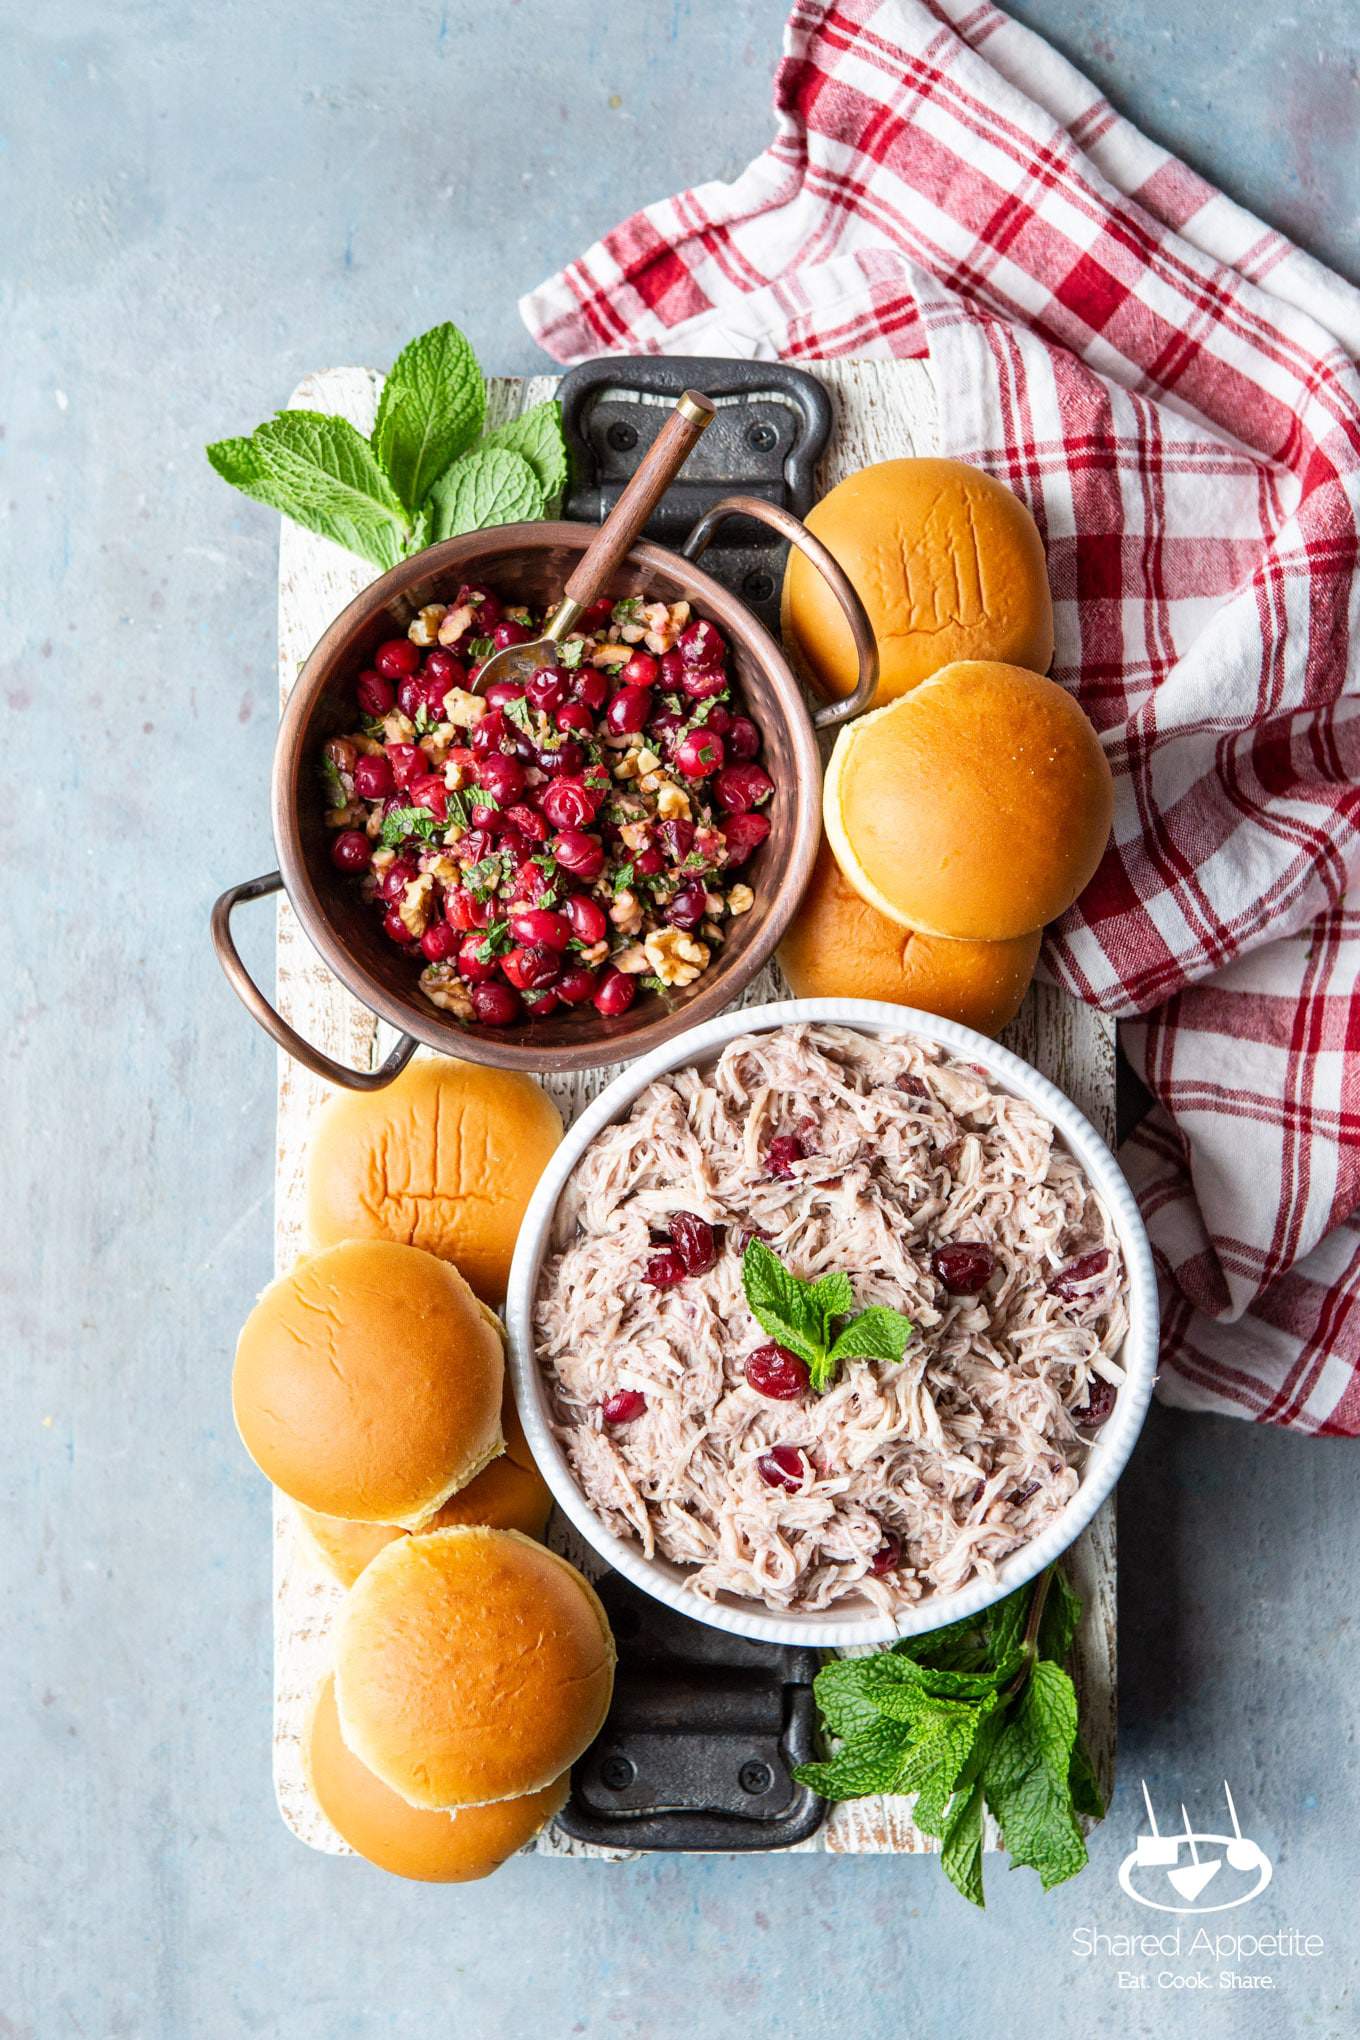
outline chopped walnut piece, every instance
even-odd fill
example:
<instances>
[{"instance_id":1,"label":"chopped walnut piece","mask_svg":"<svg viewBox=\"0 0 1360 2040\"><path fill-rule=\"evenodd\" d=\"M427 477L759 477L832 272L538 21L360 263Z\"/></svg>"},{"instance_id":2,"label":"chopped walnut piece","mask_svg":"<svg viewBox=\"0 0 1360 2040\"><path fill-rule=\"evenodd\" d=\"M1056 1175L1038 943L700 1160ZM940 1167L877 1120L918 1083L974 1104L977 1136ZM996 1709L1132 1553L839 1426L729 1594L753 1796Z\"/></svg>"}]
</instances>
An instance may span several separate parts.
<instances>
[{"instance_id":1,"label":"chopped walnut piece","mask_svg":"<svg viewBox=\"0 0 1360 2040\"><path fill-rule=\"evenodd\" d=\"M754 903L754 893L751 887L743 883L739 883L731 888L727 896L726 903L728 914L735 917L743 915L750 911Z\"/></svg>"},{"instance_id":2,"label":"chopped walnut piece","mask_svg":"<svg viewBox=\"0 0 1360 2040\"><path fill-rule=\"evenodd\" d=\"M429 967L421 973L420 983L425 996L438 1007L451 1013L461 1021L472 1021L475 1010L466 986L450 965Z\"/></svg>"},{"instance_id":3,"label":"chopped walnut piece","mask_svg":"<svg viewBox=\"0 0 1360 2040\"><path fill-rule=\"evenodd\" d=\"M647 960L651 964L653 973L665 986L684 987L695 981L707 967L711 953L709 947L680 928L666 927L648 933L644 943Z\"/></svg>"},{"instance_id":4,"label":"chopped walnut piece","mask_svg":"<svg viewBox=\"0 0 1360 2040\"><path fill-rule=\"evenodd\" d=\"M444 699L444 712L450 724L458 728L470 728L480 721L487 711L487 705L484 699L464 689L455 687L449 690Z\"/></svg>"},{"instance_id":5,"label":"chopped walnut piece","mask_svg":"<svg viewBox=\"0 0 1360 2040\"><path fill-rule=\"evenodd\" d=\"M593 968L604 962L609 953L609 943L607 939L602 939L596 943L583 947L580 953L580 963L589 968Z\"/></svg>"},{"instance_id":6,"label":"chopped walnut piece","mask_svg":"<svg viewBox=\"0 0 1360 2040\"><path fill-rule=\"evenodd\" d=\"M603 667L614 667L624 664L632 655L632 647L625 642L600 644L591 655L591 664Z\"/></svg>"},{"instance_id":7,"label":"chopped walnut piece","mask_svg":"<svg viewBox=\"0 0 1360 2040\"><path fill-rule=\"evenodd\" d=\"M616 953L613 959L614 967L621 972L628 975L641 975L649 969L649 960L647 952L641 943L634 943Z\"/></svg>"},{"instance_id":8,"label":"chopped walnut piece","mask_svg":"<svg viewBox=\"0 0 1360 2040\"><path fill-rule=\"evenodd\" d=\"M434 604L423 607L409 625L407 634L410 641L422 647L432 646L437 642L439 628L447 612L447 605Z\"/></svg>"},{"instance_id":9,"label":"chopped walnut piece","mask_svg":"<svg viewBox=\"0 0 1360 2040\"><path fill-rule=\"evenodd\" d=\"M382 755L383 745L375 739L362 732L351 734L350 741L359 755L370 756Z\"/></svg>"},{"instance_id":10,"label":"chopped walnut piece","mask_svg":"<svg viewBox=\"0 0 1360 2040\"><path fill-rule=\"evenodd\" d=\"M372 853L370 867L374 871L380 873L386 870L396 859L396 850L390 847L381 847Z\"/></svg>"},{"instance_id":11,"label":"chopped walnut piece","mask_svg":"<svg viewBox=\"0 0 1360 2040\"><path fill-rule=\"evenodd\" d=\"M631 936L640 932L643 920L641 905L636 895L626 888L618 892L608 911L611 922L621 933Z\"/></svg>"},{"instance_id":12,"label":"chopped walnut piece","mask_svg":"<svg viewBox=\"0 0 1360 2040\"><path fill-rule=\"evenodd\" d=\"M351 802L344 806L326 810L324 819L327 827L337 830L355 827L361 824L365 818L365 808L363 802Z\"/></svg>"},{"instance_id":13,"label":"chopped walnut piece","mask_svg":"<svg viewBox=\"0 0 1360 2040\"><path fill-rule=\"evenodd\" d=\"M426 871L408 882L398 905L399 918L414 938L419 938L429 925L434 878Z\"/></svg>"},{"instance_id":14,"label":"chopped walnut piece","mask_svg":"<svg viewBox=\"0 0 1360 2040\"><path fill-rule=\"evenodd\" d=\"M416 735L414 722L399 710L393 709L385 714L382 720L385 743L411 743Z\"/></svg>"},{"instance_id":15,"label":"chopped walnut piece","mask_svg":"<svg viewBox=\"0 0 1360 2040\"><path fill-rule=\"evenodd\" d=\"M646 848L650 837L650 824L645 820L627 822L619 827L619 838L629 850L640 851Z\"/></svg>"},{"instance_id":16,"label":"chopped walnut piece","mask_svg":"<svg viewBox=\"0 0 1360 2040\"><path fill-rule=\"evenodd\" d=\"M659 756L644 744L638 750L636 754L636 764L639 774L649 774L657 771L661 763Z\"/></svg>"},{"instance_id":17,"label":"chopped walnut piece","mask_svg":"<svg viewBox=\"0 0 1360 2040\"><path fill-rule=\"evenodd\" d=\"M692 809L688 794L674 782L663 778L659 780L655 790L658 816L663 820L689 818Z\"/></svg>"},{"instance_id":18,"label":"chopped walnut piece","mask_svg":"<svg viewBox=\"0 0 1360 2040\"><path fill-rule=\"evenodd\" d=\"M444 766L444 784L450 791L458 791L471 782L475 775L474 768L466 756L453 755L448 758Z\"/></svg>"},{"instance_id":19,"label":"chopped walnut piece","mask_svg":"<svg viewBox=\"0 0 1360 2040\"><path fill-rule=\"evenodd\" d=\"M437 634L439 645L446 647L455 644L474 623L476 612L473 605L463 604L448 610L439 625Z\"/></svg>"}]
</instances>

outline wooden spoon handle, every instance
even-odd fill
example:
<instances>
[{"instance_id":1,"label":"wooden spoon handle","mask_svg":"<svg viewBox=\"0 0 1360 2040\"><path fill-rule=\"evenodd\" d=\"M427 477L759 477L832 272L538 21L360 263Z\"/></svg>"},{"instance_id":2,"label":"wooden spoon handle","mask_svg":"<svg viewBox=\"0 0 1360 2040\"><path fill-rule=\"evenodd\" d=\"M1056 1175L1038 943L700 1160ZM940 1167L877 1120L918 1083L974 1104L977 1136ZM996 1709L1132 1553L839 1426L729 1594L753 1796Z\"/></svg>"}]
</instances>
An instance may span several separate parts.
<instances>
[{"instance_id":1,"label":"wooden spoon handle","mask_svg":"<svg viewBox=\"0 0 1360 2040\"><path fill-rule=\"evenodd\" d=\"M639 535L655 507L715 414L715 406L703 393L685 391L565 585L565 595L584 609L598 596Z\"/></svg>"}]
</instances>

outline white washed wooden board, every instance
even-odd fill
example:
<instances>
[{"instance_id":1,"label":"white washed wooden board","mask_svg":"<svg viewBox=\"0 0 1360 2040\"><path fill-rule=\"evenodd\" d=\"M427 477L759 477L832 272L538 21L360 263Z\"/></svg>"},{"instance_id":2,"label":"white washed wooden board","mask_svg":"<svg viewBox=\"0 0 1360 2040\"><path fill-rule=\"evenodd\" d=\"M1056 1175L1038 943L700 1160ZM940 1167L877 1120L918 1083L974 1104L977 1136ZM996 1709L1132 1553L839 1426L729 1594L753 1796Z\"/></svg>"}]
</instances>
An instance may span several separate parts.
<instances>
[{"instance_id":1,"label":"white washed wooden board","mask_svg":"<svg viewBox=\"0 0 1360 2040\"><path fill-rule=\"evenodd\" d=\"M330 1664L330 1630L343 1594L315 1571L288 1504L276 1496L274 1551L275 1656L274 1779L282 1816L299 1839L326 1852L349 1853L312 1798L302 1773L301 1739L311 1695ZM837 425L821 479L823 488L870 461L935 451L937 409L929 371L922 363L819 363L816 373L837 401ZM1114 1126L1114 1049L1112 1024L1051 988L1035 986L1005 1040L1068 1093L1109 1140ZM345 1063L368 1067L391 1046L391 1036L329 973L308 945L286 900L280 900L277 932L277 1005L299 1032ZM1068 1557L1087 1610L1077 1649L1083 1718L1098 1773L1107 1783L1112 1775L1115 1731L1115 1539L1113 1505L1107 1506ZM374 575L364 562L285 520L280 543L279 660L282 699L322 631ZM303 1249L303 1186L311 1122L329 1094L326 1086L281 1055L278 1066L275 1269L284 1272ZM844 1853L917 1852L934 1848L911 1824L909 1799L883 1796L837 1805L804 1850ZM366 369L336 369L309 377L295 393L292 405L342 415L368 430L381 380ZM492 381L488 422L495 424L554 393L556 378ZM569 1122L604 1085L613 1069L545 1080ZM564 1856L622 1856L573 1841L553 1827L535 1844L539 1851ZM599 1571L598 1563L556 1518L550 1540L588 1570ZM750 987L747 1004L787 993L773 968Z\"/></svg>"}]
</instances>

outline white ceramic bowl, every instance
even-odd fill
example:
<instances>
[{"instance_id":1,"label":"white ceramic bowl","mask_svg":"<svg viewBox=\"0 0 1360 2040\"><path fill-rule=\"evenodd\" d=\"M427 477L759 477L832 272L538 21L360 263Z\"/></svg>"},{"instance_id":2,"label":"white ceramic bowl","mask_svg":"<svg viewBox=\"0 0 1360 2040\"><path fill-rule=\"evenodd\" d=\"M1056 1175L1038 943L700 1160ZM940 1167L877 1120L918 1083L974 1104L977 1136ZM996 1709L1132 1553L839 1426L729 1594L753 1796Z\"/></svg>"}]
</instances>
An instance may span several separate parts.
<instances>
[{"instance_id":1,"label":"white ceramic bowl","mask_svg":"<svg viewBox=\"0 0 1360 2040\"><path fill-rule=\"evenodd\" d=\"M535 1190L520 1231L510 1276L507 1309L511 1362L518 1405L530 1447L557 1503L589 1545L630 1582L680 1613L728 1632L772 1642L827 1649L872 1644L920 1633L978 1612L1036 1576L1077 1538L1112 1491L1140 1433L1150 1398L1158 1355L1158 1307L1151 1253L1131 1192L1109 1150L1083 1115L1056 1087L1015 1055L970 1029L916 1010L861 1000L803 1000L729 1011L640 1058L614 1079L568 1131ZM985 1068L1001 1087L1031 1102L1055 1124L1103 1200L1119 1238L1128 1284L1129 1330L1119 1357L1126 1372L1112 1415L1092 1446L1078 1490L1060 1516L1003 1564L994 1583L974 1580L951 1594L933 1594L896 1616L885 1616L862 1600L845 1600L829 1612L774 1611L752 1600L727 1595L713 1602L692 1590L689 1569L659 1558L648 1560L636 1542L619 1537L599 1520L580 1489L548 1421L547 1389L535 1357L533 1303L560 1193L586 1148L601 1130L624 1115L649 1082L678 1068L710 1062L732 1038L802 1022L837 1024L872 1034L916 1033Z\"/></svg>"}]
</instances>

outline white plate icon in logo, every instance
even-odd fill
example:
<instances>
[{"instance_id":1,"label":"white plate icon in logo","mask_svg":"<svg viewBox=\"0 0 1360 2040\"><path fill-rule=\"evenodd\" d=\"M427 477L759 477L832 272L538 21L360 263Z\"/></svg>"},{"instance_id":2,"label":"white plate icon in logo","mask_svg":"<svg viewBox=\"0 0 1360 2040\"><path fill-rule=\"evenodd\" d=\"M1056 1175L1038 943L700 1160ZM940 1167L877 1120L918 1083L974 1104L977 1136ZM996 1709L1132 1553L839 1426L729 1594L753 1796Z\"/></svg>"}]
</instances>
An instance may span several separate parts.
<instances>
[{"instance_id":1,"label":"white plate icon in logo","mask_svg":"<svg viewBox=\"0 0 1360 2040\"><path fill-rule=\"evenodd\" d=\"M1181 1806L1183 1833L1165 1835L1160 1831L1145 1780L1143 1790L1151 1832L1139 1835L1134 1849L1119 1867L1119 1884L1128 1897L1152 1909L1175 1913L1204 1913L1225 1910L1250 1902L1270 1884L1274 1869L1261 1847L1242 1832L1231 1790L1225 1779L1224 1794L1232 1828L1232 1835L1192 1830L1186 1807ZM1232 1873L1226 1884L1217 1882L1224 1871ZM1253 1879L1248 1888L1240 1889L1242 1878ZM1205 1899L1212 1886L1212 1902Z\"/></svg>"}]
</instances>

